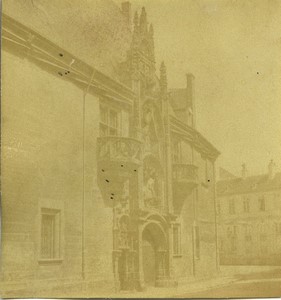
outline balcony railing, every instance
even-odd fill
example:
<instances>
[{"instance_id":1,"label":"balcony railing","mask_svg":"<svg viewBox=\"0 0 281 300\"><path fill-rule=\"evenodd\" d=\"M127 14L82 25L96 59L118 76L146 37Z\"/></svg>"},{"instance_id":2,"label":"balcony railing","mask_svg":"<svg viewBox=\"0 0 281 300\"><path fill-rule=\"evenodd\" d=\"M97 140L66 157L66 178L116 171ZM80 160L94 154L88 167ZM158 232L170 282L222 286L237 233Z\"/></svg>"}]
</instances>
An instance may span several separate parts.
<instances>
[{"instance_id":1,"label":"balcony railing","mask_svg":"<svg viewBox=\"0 0 281 300\"><path fill-rule=\"evenodd\" d=\"M198 183L198 167L194 165L190 164L174 164L173 167L173 181L177 183L182 183L186 184L197 185Z\"/></svg>"},{"instance_id":2,"label":"balcony railing","mask_svg":"<svg viewBox=\"0 0 281 300\"><path fill-rule=\"evenodd\" d=\"M135 139L127 137L113 136L109 136L105 137L98 137L98 143L97 158L99 162L110 162L131 163L139 165L141 157L141 142Z\"/></svg>"}]
</instances>

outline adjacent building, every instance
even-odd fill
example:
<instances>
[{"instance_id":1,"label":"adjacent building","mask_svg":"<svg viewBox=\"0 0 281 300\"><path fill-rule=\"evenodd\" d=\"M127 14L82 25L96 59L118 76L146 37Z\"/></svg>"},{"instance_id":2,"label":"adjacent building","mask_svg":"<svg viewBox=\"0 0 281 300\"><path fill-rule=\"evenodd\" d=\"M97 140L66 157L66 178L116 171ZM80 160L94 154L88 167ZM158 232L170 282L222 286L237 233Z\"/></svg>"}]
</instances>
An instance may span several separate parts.
<instances>
[{"instance_id":1,"label":"adjacent building","mask_svg":"<svg viewBox=\"0 0 281 300\"><path fill-rule=\"evenodd\" d=\"M82 290L92 297L104 291L143 290L147 285L168 286L179 284L193 277L214 276L218 266L215 184L215 162L219 152L196 129L193 75L186 75L186 85L181 89L169 89L165 65L161 64L160 72L156 70L154 51L154 34L152 25L148 23L145 9L137 12L132 21L130 3L122 3L122 10L111 0L87 0L25 1L8 0L3 3L2 36L2 88L2 263L0 289L3 297L54 296L81 295Z\"/></svg>"},{"instance_id":2,"label":"adjacent building","mask_svg":"<svg viewBox=\"0 0 281 300\"><path fill-rule=\"evenodd\" d=\"M268 171L266 174L251 176L247 176L246 164L242 164L242 176L230 179L222 180L217 183L217 192L219 208L220 250L220 263L232 265L238 264L245 265L281 265L281 259L281 173L276 173L274 163L272 160L268 166Z\"/></svg>"}]
</instances>

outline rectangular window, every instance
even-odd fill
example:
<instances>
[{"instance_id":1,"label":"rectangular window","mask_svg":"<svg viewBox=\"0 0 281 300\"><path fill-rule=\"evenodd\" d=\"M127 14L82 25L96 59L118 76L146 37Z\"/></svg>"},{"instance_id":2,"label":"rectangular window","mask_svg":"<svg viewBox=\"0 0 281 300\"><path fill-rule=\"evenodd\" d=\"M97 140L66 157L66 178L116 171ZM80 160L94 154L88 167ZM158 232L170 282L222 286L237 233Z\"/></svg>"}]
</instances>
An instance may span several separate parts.
<instances>
[{"instance_id":1,"label":"rectangular window","mask_svg":"<svg viewBox=\"0 0 281 300\"><path fill-rule=\"evenodd\" d=\"M243 209L245 213L249 213L250 209L250 205L249 200L248 198L244 198L243 201Z\"/></svg>"},{"instance_id":2,"label":"rectangular window","mask_svg":"<svg viewBox=\"0 0 281 300\"><path fill-rule=\"evenodd\" d=\"M236 252L237 248L237 240L235 236L233 236L230 241L231 243L230 248L231 252Z\"/></svg>"},{"instance_id":3,"label":"rectangular window","mask_svg":"<svg viewBox=\"0 0 281 300\"><path fill-rule=\"evenodd\" d=\"M234 199L230 199L229 204L229 214L235 214L235 204Z\"/></svg>"},{"instance_id":4,"label":"rectangular window","mask_svg":"<svg viewBox=\"0 0 281 300\"><path fill-rule=\"evenodd\" d=\"M200 259L200 232L199 227L200 226L196 225L194 227L194 240L195 246L194 244L195 248L195 255L196 259Z\"/></svg>"},{"instance_id":5,"label":"rectangular window","mask_svg":"<svg viewBox=\"0 0 281 300\"><path fill-rule=\"evenodd\" d=\"M178 224L174 224L173 227L173 254L176 256L181 254L181 238L180 233L181 235L180 229L180 225Z\"/></svg>"},{"instance_id":6,"label":"rectangular window","mask_svg":"<svg viewBox=\"0 0 281 300\"><path fill-rule=\"evenodd\" d=\"M265 201L264 196L263 196L259 198L259 210L261 211L265 211Z\"/></svg>"},{"instance_id":7,"label":"rectangular window","mask_svg":"<svg viewBox=\"0 0 281 300\"><path fill-rule=\"evenodd\" d=\"M208 165L208 161L206 158L204 162L205 166L205 183L206 183L210 182L208 181L209 179L209 172Z\"/></svg>"},{"instance_id":8,"label":"rectangular window","mask_svg":"<svg viewBox=\"0 0 281 300\"><path fill-rule=\"evenodd\" d=\"M246 225L245 228L245 240L248 242L252 241L252 231L250 226L248 225Z\"/></svg>"},{"instance_id":9,"label":"rectangular window","mask_svg":"<svg viewBox=\"0 0 281 300\"><path fill-rule=\"evenodd\" d=\"M56 259L60 258L60 211L51 209L42 209L41 214L41 248L40 259Z\"/></svg>"},{"instance_id":10,"label":"rectangular window","mask_svg":"<svg viewBox=\"0 0 281 300\"><path fill-rule=\"evenodd\" d=\"M120 121L119 112L111 108L107 107L103 105L100 105L100 136L116 136L120 134Z\"/></svg>"},{"instance_id":11,"label":"rectangular window","mask_svg":"<svg viewBox=\"0 0 281 300\"><path fill-rule=\"evenodd\" d=\"M178 142L173 141L175 142L172 145L172 159L174 163L180 163L181 161L181 147L180 142L176 141Z\"/></svg>"},{"instance_id":12,"label":"rectangular window","mask_svg":"<svg viewBox=\"0 0 281 300\"><path fill-rule=\"evenodd\" d=\"M277 223L275 224L276 228L276 235L281 236L281 223Z\"/></svg>"}]
</instances>

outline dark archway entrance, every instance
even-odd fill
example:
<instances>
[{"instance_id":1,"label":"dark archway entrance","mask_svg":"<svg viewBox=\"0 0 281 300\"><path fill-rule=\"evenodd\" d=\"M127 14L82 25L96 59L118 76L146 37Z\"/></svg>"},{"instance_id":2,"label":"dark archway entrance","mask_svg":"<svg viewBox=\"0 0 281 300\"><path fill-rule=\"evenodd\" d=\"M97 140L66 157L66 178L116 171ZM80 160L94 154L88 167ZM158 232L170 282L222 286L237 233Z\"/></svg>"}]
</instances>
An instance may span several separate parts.
<instances>
[{"instance_id":1,"label":"dark archway entrance","mask_svg":"<svg viewBox=\"0 0 281 300\"><path fill-rule=\"evenodd\" d=\"M167 277L168 270L168 263L167 242L164 230L157 222L151 222L146 225L143 231L142 237L143 257L143 265L144 281L146 285L151 285L155 286L160 281Z\"/></svg>"},{"instance_id":2,"label":"dark archway entrance","mask_svg":"<svg viewBox=\"0 0 281 300\"><path fill-rule=\"evenodd\" d=\"M155 271L156 267L156 263L155 250L154 246L150 240L144 239L143 242L143 267L144 277L144 281L146 285L155 285L156 277L156 273Z\"/></svg>"}]
</instances>

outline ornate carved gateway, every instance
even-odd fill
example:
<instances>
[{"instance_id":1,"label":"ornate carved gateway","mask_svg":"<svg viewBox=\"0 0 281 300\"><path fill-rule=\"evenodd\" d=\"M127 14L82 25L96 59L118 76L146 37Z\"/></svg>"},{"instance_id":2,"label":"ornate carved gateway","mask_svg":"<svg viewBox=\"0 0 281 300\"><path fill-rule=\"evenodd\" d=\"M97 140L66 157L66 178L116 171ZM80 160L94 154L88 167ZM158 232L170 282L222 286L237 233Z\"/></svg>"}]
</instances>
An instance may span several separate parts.
<instances>
[{"instance_id":1,"label":"ornate carved gateway","mask_svg":"<svg viewBox=\"0 0 281 300\"><path fill-rule=\"evenodd\" d=\"M152 25L148 26L145 9L143 8L140 16L135 13L131 45L126 61L123 65L123 71L122 76L125 83L132 88L135 95L129 123L128 136L124 136L116 128L112 131L115 135L104 135L98 139L99 143L98 152L98 182L104 198L104 203L113 208L113 267L116 290L141 289L146 285L168 286L176 284L173 274L173 258L181 255L180 234L180 223L181 211L188 196L192 195L198 185L198 167L193 163L172 162L171 143L172 123L170 119L170 95L167 89L167 80L165 64L161 64L159 77L156 73L154 54L153 29ZM189 128L190 132L185 132L186 128L180 121L185 136L199 145L202 141L194 129ZM194 215L190 221L195 225ZM195 207L191 207L190 211L195 211ZM194 231L191 225L190 232Z\"/></svg>"},{"instance_id":2,"label":"ornate carved gateway","mask_svg":"<svg viewBox=\"0 0 281 300\"><path fill-rule=\"evenodd\" d=\"M145 9L143 7L140 17L135 13L133 34L131 48L128 54L126 65L127 72L124 76L136 95L131 123L129 132L131 137L115 136L107 136L99 138L98 159L98 176L101 190L106 204L113 207L113 267L116 285L117 289L143 289L144 282L159 286L176 283L172 280L169 264L169 257L171 253L169 237L172 216L169 207L169 193L167 183L167 166L169 155L169 136L167 124L168 117L166 76L164 63L162 63L160 81L155 73L155 68L153 38L153 29L152 25L148 28ZM148 272L146 255L150 255L152 260L148 261L153 265L153 269Z\"/></svg>"}]
</instances>

